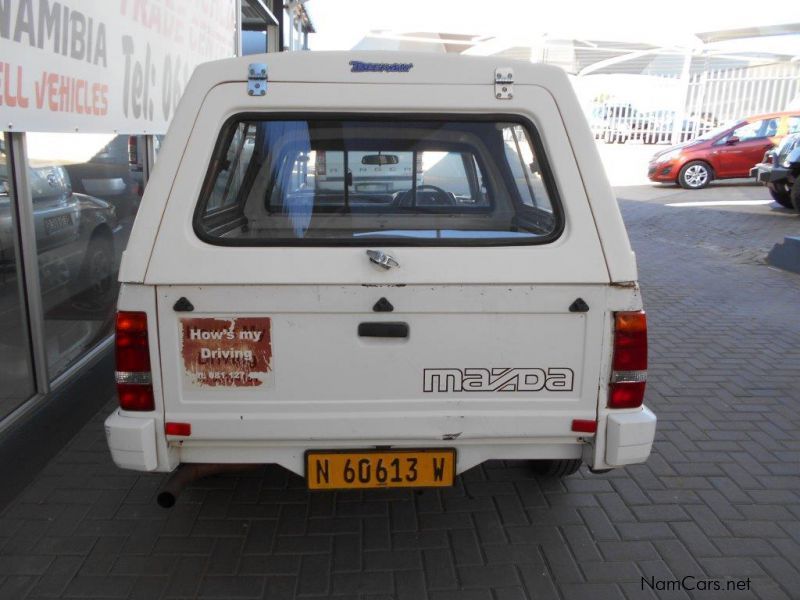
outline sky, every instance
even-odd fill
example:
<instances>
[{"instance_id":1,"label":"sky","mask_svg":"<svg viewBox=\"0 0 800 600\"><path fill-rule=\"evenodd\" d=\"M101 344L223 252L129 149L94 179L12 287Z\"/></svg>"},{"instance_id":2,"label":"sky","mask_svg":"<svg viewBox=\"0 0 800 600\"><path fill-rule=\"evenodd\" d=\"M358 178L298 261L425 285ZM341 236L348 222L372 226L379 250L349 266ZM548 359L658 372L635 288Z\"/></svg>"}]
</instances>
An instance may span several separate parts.
<instances>
[{"instance_id":1,"label":"sky","mask_svg":"<svg viewBox=\"0 0 800 600\"><path fill-rule=\"evenodd\" d=\"M800 22L800 2L781 2L782 9L773 11L754 10L754 0L678 0L662 1L602 0L590 2L583 0L308 0L307 5L318 33L310 36L309 42L312 50L349 50L371 30L389 30L397 32L439 32L506 36L522 40L536 38L545 32L552 37L648 42L663 45L672 45L683 42L691 43L691 33L771 24Z\"/></svg>"}]
</instances>

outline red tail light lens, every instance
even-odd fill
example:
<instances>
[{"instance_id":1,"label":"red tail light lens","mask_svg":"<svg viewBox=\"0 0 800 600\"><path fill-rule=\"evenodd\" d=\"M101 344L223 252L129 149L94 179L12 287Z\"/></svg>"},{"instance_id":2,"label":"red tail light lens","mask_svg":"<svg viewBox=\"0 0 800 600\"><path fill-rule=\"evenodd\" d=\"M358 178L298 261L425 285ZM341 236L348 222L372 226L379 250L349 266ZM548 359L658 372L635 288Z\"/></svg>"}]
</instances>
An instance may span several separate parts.
<instances>
[{"instance_id":1,"label":"red tail light lens","mask_svg":"<svg viewBox=\"0 0 800 600\"><path fill-rule=\"evenodd\" d=\"M134 411L149 411L155 409L152 385L147 328L147 318L145 312L123 311L118 311L116 321L116 336L115 340L116 358L116 378L119 404L122 409Z\"/></svg>"},{"instance_id":2,"label":"red tail light lens","mask_svg":"<svg viewBox=\"0 0 800 600\"><path fill-rule=\"evenodd\" d=\"M575 432L590 433L596 433L597 429L597 420L585 420L573 419L571 430Z\"/></svg>"},{"instance_id":3,"label":"red tail light lens","mask_svg":"<svg viewBox=\"0 0 800 600\"><path fill-rule=\"evenodd\" d=\"M614 352L612 370L617 371L647 370L647 326L645 312L619 312L615 314Z\"/></svg>"},{"instance_id":4,"label":"red tail light lens","mask_svg":"<svg viewBox=\"0 0 800 600\"><path fill-rule=\"evenodd\" d=\"M141 384L131 384L117 383L118 401L121 409L129 411L150 411L154 410L154 400L152 386Z\"/></svg>"},{"instance_id":5,"label":"red tail light lens","mask_svg":"<svg viewBox=\"0 0 800 600\"><path fill-rule=\"evenodd\" d=\"M609 389L609 397L608 404L609 408L636 408L642 405L644 397L646 382L619 382L615 383L611 383Z\"/></svg>"},{"instance_id":6,"label":"red tail light lens","mask_svg":"<svg viewBox=\"0 0 800 600\"><path fill-rule=\"evenodd\" d=\"M119 311L116 317L116 366L118 371L129 372L150 372L150 366L147 327L147 318L144 312Z\"/></svg>"},{"instance_id":7,"label":"red tail light lens","mask_svg":"<svg viewBox=\"0 0 800 600\"><path fill-rule=\"evenodd\" d=\"M643 403L647 374L647 328L646 315L642 310L634 312L619 312L615 314L614 349L612 365L612 375L609 390L608 408L637 408Z\"/></svg>"},{"instance_id":8,"label":"red tail light lens","mask_svg":"<svg viewBox=\"0 0 800 600\"><path fill-rule=\"evenodd\" d=\"M165 432L167 435L182 436L186 437L191 436L191 423L173 422L165 422Z\"/></svg>"}]
</instances>

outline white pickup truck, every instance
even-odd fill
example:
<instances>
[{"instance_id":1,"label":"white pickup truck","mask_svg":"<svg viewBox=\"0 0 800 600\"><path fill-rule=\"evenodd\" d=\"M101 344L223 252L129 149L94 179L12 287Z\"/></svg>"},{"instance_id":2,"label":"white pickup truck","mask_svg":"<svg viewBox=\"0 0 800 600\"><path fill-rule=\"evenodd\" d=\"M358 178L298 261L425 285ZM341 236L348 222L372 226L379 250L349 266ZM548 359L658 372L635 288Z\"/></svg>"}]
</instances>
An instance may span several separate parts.
<instances>
[{"instance_id":1,"label":"white pickup truck","mask_svg":"<svg viewBox=\"0 0 800 600\"><path fill-rule=\"evenodd\" d=\"M116 346L119 407L105 421L108 444L117 466L144 471L185 471L179 481L229 465L276 463L304 477L310 489L448 486L462 472L489 459L531 459L540 473L570 475L584 463L595 472L647 460L653 442L656 418L643 404L647 364L647 335L634 254L586 122L565 73L556 68L502 59L421 54L332 52L275 54L218 61L199 67L188 84L149 181L122 264ZM359 185L357 166L398 166L389 185ZM317 186L320 153L344 173Z\"/></svg>"}]
</instances>

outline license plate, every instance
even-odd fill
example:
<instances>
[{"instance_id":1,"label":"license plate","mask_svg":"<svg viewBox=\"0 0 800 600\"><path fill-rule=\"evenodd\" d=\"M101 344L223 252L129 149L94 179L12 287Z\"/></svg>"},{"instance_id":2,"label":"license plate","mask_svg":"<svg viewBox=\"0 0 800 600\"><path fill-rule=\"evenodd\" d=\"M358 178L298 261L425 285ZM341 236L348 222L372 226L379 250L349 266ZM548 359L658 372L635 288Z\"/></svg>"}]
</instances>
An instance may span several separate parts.
<instances>
[{"instance_id":1,"label":"license plate","mask_svg":"<svg viewBox=\"0 0 800 600\"><path fill-rule=\"evenodd\" d=\"M321 451L307 451L306 456L306 478L309 489L317 490L381 488L404 487L447 487L453 485L455 475L456 457L455 449L415 449L417 450Z\"/></svg>"},{"instance_id":2,"label":"license plate","mask_svg":"<svg viewBox=\"0 0 800 600\"><path fill-rule=\"evenodd\" d=\"M72 219L70 214L64 214L56 216L44 218L45 233L49 235L67 227L72 225Z\"/></svg>"}]
</instances>

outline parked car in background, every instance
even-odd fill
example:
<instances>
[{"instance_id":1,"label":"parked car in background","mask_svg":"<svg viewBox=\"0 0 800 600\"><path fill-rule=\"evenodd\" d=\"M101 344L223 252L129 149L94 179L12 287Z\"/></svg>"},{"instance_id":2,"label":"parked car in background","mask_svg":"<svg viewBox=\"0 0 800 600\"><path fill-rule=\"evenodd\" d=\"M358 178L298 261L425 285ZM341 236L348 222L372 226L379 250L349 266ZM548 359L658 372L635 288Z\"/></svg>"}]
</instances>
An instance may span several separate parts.
<instances>
[{"instance_id":1,"label":"parked car in background","mask_svg":"<svg viewBox=\"0 0 800 600\"><path fill-rule=\"evenodd\" d=\"M86 162L67 163L64 167L68 173L72 188L75 192L103 199L114 207L117 217L126 230L130 229L141 199L144 187L143 170L144 149L143 136L116 135ZM136 140L132 149L131 139Z\"/></svg>"},{"instance_id":2,"label":"parked car in background","mask_svg":"<svg viewBox=\"0 0 800 600\"><path fill-rule=\"evenodd\" d=\"M773 199L786 208L793 208L800 213L800 132L786 137L777 149L768 151L765 155L763 161L750 170L750 174L757 181L766 185Z\"/></svg>"},{"instance_id":3,"label":"parked car in background","mask_svg":"<svg viewBox=\"0 0 800 600\"><path fill-rule=\"evenodd\" d=\"M631 139L645 139L647 133L655 127L656 123L649 117L628 103L605 103L595 107L590 116L590 126L596 139L601 139L606 143L625 143Z\"/></svg>"},{"instance_id":4,"label":"parked car in background","mask_svg":"<svg viewBox=\"0 0 800 600\"><path fill-rule=\"evenodd\" d=\"M28 169L28 183L31 191L41 285L45 311L57 310L64 314L66 305L73 309L79 303L81 310L89 310L90 297L93 310L107 310L113 302L117 285L113 279L122 245L117 240L120 228L115 207L104 200L74 191L67 169L63 166L41 165ZM0 161L0 272L13 272L15 255L13 243L14 233L8 182L7 165ZM4 154L1 142L0 153Z\"/></svg>"},{"instance_id":5,"label":"parked car in background","mask_svg":"<svg viewBox=\"0 0 800 600\"><path fill-rule=\"evenodd\" d=\"M800 110L796 111L759 115L740 120L709 132L693 140L666 149L653 156L648 166L648 176L651 181L665 183L677 183L687 189L701 189L715 179L738 178L748 177L753 166L789 133L800 129Z\"/></svg>"},{"instance_id":6,"label":"parked car in background","mask_svg":"<svg viewBox=\"0 0 800 600\"><path fill-rule=\"evenodd\" d=\"M649 144L666 143L671 143L676 115L675 111L662 111L647 112L646 117L651 123L649 127L643 131L642 141ZM707 115L698 116L690 115L682 119L678 142L682 143L705 134L720 124Z\"/></svg>"},{"instance_id":7,"label":"parked car in background","mask_svg":"<svg viewBox=\"0 0 800 600\"><path fill-rule=\"evenodd\" d=\"M629 141L640 141L645 144L669 143L672 139L675 121L678 117L676 111L664 109L644 112L636 109L632 104L603 104L595 107L589 117L590 125L596 139L601 139L607 143L625 143ZM697 115L693 114L682 117L679 133L679 141L684 142L706 133L720 124L708 114Z\"/></svg>"}]
</instances>

